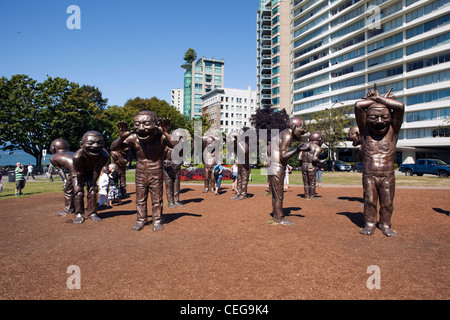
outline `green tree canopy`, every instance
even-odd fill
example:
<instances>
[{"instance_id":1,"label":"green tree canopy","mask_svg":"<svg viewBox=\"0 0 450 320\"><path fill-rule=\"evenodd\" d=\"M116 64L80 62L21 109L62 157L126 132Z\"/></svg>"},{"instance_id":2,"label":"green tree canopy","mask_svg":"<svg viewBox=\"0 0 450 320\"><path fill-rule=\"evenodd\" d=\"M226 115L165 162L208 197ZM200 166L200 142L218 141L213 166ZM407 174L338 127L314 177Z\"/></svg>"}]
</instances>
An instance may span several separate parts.
<instances>
[{"instance_id":1,"label":"green tree canopy","mask_svg":"<svg viewBox=\"0 0 450 320\"><path fill-rule=\"evenodd\" d=\"M79 142L86 131L91 130L91 119L89 113L93 118L94 130L101 131L96 127L104 126L100 118L107 101L101 98L101 93L97 88L86 86L81 87L77 84L66 79L49 77L40 84L26 75L13 75L10 80L3 76L0 80L0 148L11 151L22 150L36 158L36 164L41 165L42 150L48 149L53 140L59 138L67 140L71 150L79 149ZM79 109L88 110L89 114L82 116ZM87 94L91 92L96 94Z\"/></svg>"},{"instance_id":2,"label":"green tree canopy","mask_svg":"<svg viewBox=\"0 0 450 320\"><path fill-rule=\"evenodd\" d=\"M194 49L190 48L185 52L184 60L188 63L192 63L197 58L197 54Z\"/></svg>"},{"instance_id":3,"label":"green tree canopy","mask_svg":"<svg viewBox=\"0 0 450 320\"><path fill-rule=\"evenodd\" d=\"M347 140L347 134L346 130L354 124L354 117L352 117L353 111L353 106L344 106L342 107L330 108L310 114L305 118L306 122L306 128L308 132L318 131L318 132L322 133L324 140L324 144L330 149L331 160L334 160L334 154L337 149L339 144Z\"/></svg>"},{"instance_id":4,"label":"green tree canopy","mask_svg":"<svg viewBox=\"0 0 450 320\"><path fill-rule=\"evenodd\" d=\"M139 111L148 110L153 112L157 115L158 119L168 118L171 122L171 126L170 130L172 131L178 128L183 128L188 130L193 137L194 131L194 121L184 116L176 109L168 104L165 100L161 100L155 97L149 98L151 99L138 97L128 100L123 107L111 106L108 111L109 118L116 122L120 121L124 121L128 122L130 129L132 126L134 117ZM202 122L203 131L206 131L209 127L207 120L203 118L195 119ZM117 138L119 136L117 128L114 128L113 137Z\"/></svg>"}]
</instances>

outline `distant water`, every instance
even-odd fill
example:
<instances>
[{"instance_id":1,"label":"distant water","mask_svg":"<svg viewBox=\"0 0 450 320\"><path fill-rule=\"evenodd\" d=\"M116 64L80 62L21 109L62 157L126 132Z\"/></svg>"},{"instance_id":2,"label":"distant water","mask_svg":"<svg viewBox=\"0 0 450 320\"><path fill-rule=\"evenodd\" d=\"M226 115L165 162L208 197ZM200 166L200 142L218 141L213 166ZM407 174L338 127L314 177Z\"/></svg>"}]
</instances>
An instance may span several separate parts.
<instances>
[{"instance_id":1,"label":"distant water","mask_svg":"<svg viewBox=\"0 0 450 320\"><path fill-rule=\"evenodd\" d=\"M29 162L32 166L36 165L36 159L32 156L28 154L23 151L15 151L10 154L10 152L8 151L1 151L0 149L0 166L11 165L15 166L17 162L21 162L22 164L27 165ZM47 155L45 160L46 161L41 164L45 164L48 165L49 161L50 155Z\"/></svg>"}]
</instances>

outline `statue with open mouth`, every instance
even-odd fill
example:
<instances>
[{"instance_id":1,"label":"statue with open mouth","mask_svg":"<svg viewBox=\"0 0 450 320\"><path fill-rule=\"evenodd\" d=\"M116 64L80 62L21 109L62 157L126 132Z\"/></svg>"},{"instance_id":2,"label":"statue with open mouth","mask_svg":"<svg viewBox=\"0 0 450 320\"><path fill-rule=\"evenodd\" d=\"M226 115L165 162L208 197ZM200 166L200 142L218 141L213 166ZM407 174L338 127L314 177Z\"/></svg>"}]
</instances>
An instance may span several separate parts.
<instances>
[{"instance_id":1,"label":"statue with open mouth","mask_svg":"<svg viewBox=\"0 0 450 320\"><path fill-rule=\"evenodd\" d=\"M73 155L73 167L76 176L74 182L74 190L75 198L74 202L75 208L75 216L73 223L79 224L84 222L85 218L84 198L84 188L87 187L87 217L95 222L101 221L97 214L97 196L98 190L97 181L100 176L102 168L110 162L110 156L105 147L103 135L96 131L88 131L83 135L80 147Z\"/></svg>"},{"instance_id":2,"label":"statue with open mouth","mask_svg":"<svg viewBox=\"0 0 450 320\"><path fill-rule=\"evenodd\" d=\"M397 235L391 228L391 218L393 210L393 206L395 189L395 183L394 162L396 145L403 119L405 107L403 103L399 101L391 94L392 88L383 96L379 93L375 84L373 90L370 90L366 96L355 104L355 116L360 135L356 143L360 142L361 146L360 150L363 166L364 221L365 225L360 234L371 235L375 231L377 223L377 204L380 203L379 218L378 226L384 235L389 237Z\"/></svg>"},{"instance_id":3,"label":"statue with open mouth","mask_svg":"<svg viewBox=\"0 0 450 320\"><path fill-rule=\"evenodd\" d=\"M169 131L170 127L170 119L164 119L159 121L155 113L148 111L140 111L134 118L134 123L132 131L129 131L127 122L118 122L119 136L111 145L111 151L116 151L131 148L135 150L137 157L136 175L135 179L136 189L136 197L137 223L131 229L138 231L142 229L147 222L148 217L147 210L148 195L150 192L152 208L152 229L155 231L163 230L162 218L163 202L163 164L166 147L172 148L178 144L178 141L172 141Z\"/></svg>"}]
</instances>

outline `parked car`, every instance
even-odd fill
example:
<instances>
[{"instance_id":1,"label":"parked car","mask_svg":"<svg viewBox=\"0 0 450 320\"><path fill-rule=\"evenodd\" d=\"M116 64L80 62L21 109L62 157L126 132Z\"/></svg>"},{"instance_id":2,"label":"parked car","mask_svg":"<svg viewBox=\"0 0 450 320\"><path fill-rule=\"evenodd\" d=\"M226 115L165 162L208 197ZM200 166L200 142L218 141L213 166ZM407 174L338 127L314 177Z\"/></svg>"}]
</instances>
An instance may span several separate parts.
<instances>
[{"instance_id":1,"label":"parked car","mask_svg":"<svg viewBox=\"0 0 450 320\"><path fill-rule=\"evenodd\" d=\"M438 159L419 159L413 164L402 164L398 167L400 172L404 172L406 176L411 176L415 174L421 176L424 174L430 174L437 175L440 177L448 177L450 174L450 166L443 161Z\"/></svg>"},{"instance_id":2,"label":"parked car","mask_svg":"<svg viewBox=\"0 0 450 320\"><path fill-rule=\"evenodd\" d=\"M363 170L363 163L361 162L356 162L356 163L352 165L352 171L355 172L362 172Z\"/></svg>"},{"instance_id":3,"label":"parked car","mask_svg":"<svg viewBox=\"0 0 450 320\"><path fill-rule=\"evenodd\" d=\"M352 168L350 164L341 160L335 160L334 163L334 167L335 171L351 171ZM326 166L325 170L330 171L332 171L332 161L330 160L328 160L326 164Z\"/></svg>"},{"instance_id":4,"label":"parked car","mask_svg":"<svg viewBox=\"0 0 450 320\"><path fill-rule=\"evenodd\" d=\"M4 165L6 166L1 166L0 169L0 173L1 173L3 177L7 177L8 175L8 171L14 171L16 167L16 165Z\"/></svg>"}]
</instances>

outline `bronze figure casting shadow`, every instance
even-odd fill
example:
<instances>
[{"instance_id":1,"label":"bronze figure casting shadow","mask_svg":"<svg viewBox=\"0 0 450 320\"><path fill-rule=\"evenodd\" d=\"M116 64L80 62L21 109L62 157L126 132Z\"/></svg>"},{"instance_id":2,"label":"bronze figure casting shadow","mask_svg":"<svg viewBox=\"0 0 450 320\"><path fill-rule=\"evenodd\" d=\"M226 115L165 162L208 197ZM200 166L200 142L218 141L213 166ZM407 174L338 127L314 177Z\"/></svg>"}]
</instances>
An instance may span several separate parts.
<instances>
[{"instance_id":1,"label":"bronze figure casting shadow","mask_svg":"<svg viewBox=\"0 0 450 320\"><path fill-rule=\"evenodd\" d=\"M369 91L367 95L362 101L358 101L355 105L355 116L360 135L361 151L363 166L363 173L362 178L363 182L364 204L364 227L361 231L362 234L368 235L372 234L376 228L377 220L377 204L380 203L379 221L378 225L382 232L387 236L395 236L396 234L391 228L391 220L393 209L393 204L395 189L395 183L394 162L396 145L403 119L404 111L404 104L396 100L391 93L392 88L385 96L381 96L378 91L375 84L374 89Z\"/></svg>"}]
</instances>

